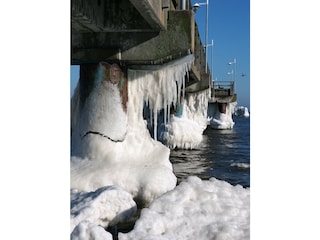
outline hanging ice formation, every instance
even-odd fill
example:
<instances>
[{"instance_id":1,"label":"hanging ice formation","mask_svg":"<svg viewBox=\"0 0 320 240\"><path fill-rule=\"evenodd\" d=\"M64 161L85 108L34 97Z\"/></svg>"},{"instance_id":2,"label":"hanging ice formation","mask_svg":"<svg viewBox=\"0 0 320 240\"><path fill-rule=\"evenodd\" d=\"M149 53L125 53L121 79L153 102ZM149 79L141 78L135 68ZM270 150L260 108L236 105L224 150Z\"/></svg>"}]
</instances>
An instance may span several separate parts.
<instances>
[{"instance_id":1,"label":"hanging ice formation","mask_svg":"<svg viewBox=\"0 0 320 240\"><path fill-rule=\"evenodd\" d=\"M171 105L175 106L176 102L180 100L180 96L183 102L185 95L185 77L189 70L194 59L194 55L189 55L182 58L170 62L170 63L159 66L140 66L139 69L128 69L128 84L130 91L134 94L130 95L135 99L131 99L138 114L135 116L143 118L143 103L145 102L150 110L150 119L153 123L153 135L155 140L157 140L157 130L158 114L162 108L164 117L163 121L165 124L170 121L170 109Z\"/></svg>"},{"instance_id":2,"label":"hanging ice formation","mask_svg":"<svg viewBox=\"0 0 320 240\"><path fill-rule=\"evenodd\" d=\"M169 148L192 149L197 148L201 144L203 137L203 132L207 126L207 116L208 100L210 93L210 89L208 89L203 91L195 93L191 93L187 94L186 98L182 104L182 113L177 117L171 114L172 120L167 126L167 130L163 134L163 140Z\"/></svg>"},{"instance_id":3,"label":"hanging ice formation","mask_svg":"<svg viewBox=\"0 0 320 240\"><path fill-rule=\"evenodd\" d=\"M207 117L208 105L208 101L210 94L210 88L207 89L200 92L189 94L186 100L186 104L184 108L183 114L189 119L197 123L201 126L203 132L206 129L207 125Z\"/></svg>"}]
</instances>

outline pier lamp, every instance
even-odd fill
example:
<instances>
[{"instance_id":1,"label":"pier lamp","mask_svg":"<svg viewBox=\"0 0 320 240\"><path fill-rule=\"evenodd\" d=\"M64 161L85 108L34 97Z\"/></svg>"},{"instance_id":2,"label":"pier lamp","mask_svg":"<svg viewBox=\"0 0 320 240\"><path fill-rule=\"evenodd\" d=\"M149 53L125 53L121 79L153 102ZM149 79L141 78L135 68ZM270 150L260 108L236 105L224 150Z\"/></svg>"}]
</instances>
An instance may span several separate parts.
<instances>
[{"instance_id":1,"label":"pier lamp","mask_svg":"<svg viewBox=\"0 0 320 240\"><path fill-rule=\"evenodd\" d=\"M205 71L207 74L207 55L208 39L208 12L209 4L209 0L206 0L206 3L195 3L193 6L193 10L195 13L200 6L206 5L206 23L205 40L205 52L206 60Z\"/></svg>"},{"instance_id":2,"label":"pier lamp","mask_svg":"<svg viewBox=\"0 0 320 240\"><path fill-rule=\"evenodd\" d=\"M231 72L227 72L228 75L233 75L231 76L231 80L232 82L234 77L233 74L233 70L232 68Z\"/></svg>"},{"instance_id":3,"label":"pier lamp","mask_svg":"<svg viewBox=\"0 0 320 240\"><path fill-rule=\"evenodd\" d=\"M234 60L229 62L228 65L233 65L234 73L233 78L234 83L236 79L236 78L235 74L236 76L236 58L234 58Z\"/></svg>"}]
</instances>

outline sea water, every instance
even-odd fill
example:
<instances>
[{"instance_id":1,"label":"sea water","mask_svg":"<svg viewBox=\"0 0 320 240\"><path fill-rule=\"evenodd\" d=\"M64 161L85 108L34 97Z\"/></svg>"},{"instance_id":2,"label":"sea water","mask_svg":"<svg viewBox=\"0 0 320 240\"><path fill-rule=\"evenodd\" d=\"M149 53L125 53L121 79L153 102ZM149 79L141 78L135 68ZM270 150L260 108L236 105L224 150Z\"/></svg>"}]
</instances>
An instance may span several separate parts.
<instances>
[{"instance_id":1,"label":"sea water","mask_svg":"<svg viewBox=\"0 0 320 240\"><path fill-rule=\"evenodd\" d=\"M183 150L179 149L171 150L170 159L173 165L174 172L177 177L179 182L192 175L197 176L202 179L206 180L212 177L228 182L233 185L241 184L244 187L250 187L250 118L233 116L233 119L235 123L233 129L223 130L219 130L211 129L210 126L204 131L203 142L199 148L191 150Z\"/></svg>"}]
</instances>

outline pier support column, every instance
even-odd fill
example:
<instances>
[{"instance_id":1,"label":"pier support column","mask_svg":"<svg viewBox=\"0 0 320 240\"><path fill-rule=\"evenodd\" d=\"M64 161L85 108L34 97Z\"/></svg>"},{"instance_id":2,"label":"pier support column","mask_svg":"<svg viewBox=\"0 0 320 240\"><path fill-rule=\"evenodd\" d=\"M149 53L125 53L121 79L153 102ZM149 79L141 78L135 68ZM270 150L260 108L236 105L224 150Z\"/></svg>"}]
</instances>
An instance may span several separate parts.
<instances>
[{"instance_id":1,"label":"pier support column","mask_svg":"<svg viewBox=\"0 0 320 240\"><path fill-rule=\"evenodd\" d=\"M80 77L78 85L72 100L71 107L72 111L71 115L72 131L72 153L83 157L97 154L91 144L92 136L100 138L104 141L120 142L124 140L127 132L127 104L128 96L126 71L123 67L116 63L111 63L103 62L95 64L86 64L80 65Z\"/></svg>"},{"instance_id":2,"label":"pier support column","mask_svg":"<svg viewBox=\"0 0 320 240\"><path fill-rule=\"evenodd\" d=\"M91 64L80 64L80 77L79 81L80 87L80 98L81 104L85 104L84 103L89 95L93 90L99 83L99 77L102 78L101 81L110 82L113 84L118 86L121 96L123 109L126 110L126 104L128 99L127 86L127 80L126 76L127 74L125 69L121 68L116 63L110 64L106 62Z\"/></svg>"},{"instance_id":3,"label":"pier support column","mask_svg":"<svg viewBox=\"0 0 320 240\"><path fill-rule=\"evenodd\" d=\"M224 113L225 115L226 111L227 103L218 103L218 108L220 113Z\"/></svg>"}]
</instances>

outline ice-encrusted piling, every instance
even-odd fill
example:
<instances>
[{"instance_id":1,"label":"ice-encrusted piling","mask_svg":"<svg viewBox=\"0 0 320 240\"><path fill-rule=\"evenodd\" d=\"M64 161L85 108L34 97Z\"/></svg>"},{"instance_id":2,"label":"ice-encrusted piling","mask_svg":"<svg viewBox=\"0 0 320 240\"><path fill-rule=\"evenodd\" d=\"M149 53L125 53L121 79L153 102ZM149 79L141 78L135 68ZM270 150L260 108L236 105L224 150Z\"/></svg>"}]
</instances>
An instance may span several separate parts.
<instances>
[{"instance_id":1,"label":"ice-encrusted piling","mask_svg":"<svg viewBox=\"0 0 320 240\"><path fill-rule=\"evenodd\" d=\"M128 120L127 113L127 80L123 71L117 64L100 63L95 65L88 66L84 66L82 70L79 82L72 100L72 111L71 115L72 121L72 143L71 147L72 155L92 158L99 157L99 152L94 150L96 146L92 146L87 140L94 135L107 139L113 142L119 142L124 141L127 131Z\"/></svg>"},{"instance_id":2,"label":"ice-encrusted piling","mask_svg":"<svg viewBox=\"0 0 320 240\"><path fill-rule=\"evenodd\" d=\"M181 113L177 116L172 115L170 124L167 124L167 128L163 135L163 139L166 143L166 145L173 149L175 148L186 149L193 149L199 147L202 141L203 137L203 132L207 126L207 115L209 92L211 91L208 89L203 91L195 93L191 93L187 94L186 99L182 102L181 107Z\"/></svg>"},{"instance_id":3,"label":"ice-encrusted piling","mask_svg":"<svg viewBox=\"0 0 320 240\"><path fill-rule=\"evenodd\" d=\"M81 90L74 92L79 95L73 97L72 138L71 187L83 191L89 192L105 186L116 185L130 193L139 204L148 205L152 200L175 187L177 179L173 173L172 165L169 160L170 149L157 141L151 137L143 117L143 107L145 101L153 113L153 121L156 130L158 112L162 109L168 110L178 99L182 94L186 74L193 60L193 54L163 66L145 70L128 69L128 81L121 68L114 67L118 74L112 75L114 70L108 70L111 66L106 63L97 66L94 79L88 79L91 83L91 90L84 98L81 94ZM82 89L80 84L77 89Z\"/></svg>"},{"instance_id":4,"label":"ice-encrusted piling","mask_svg":"<svg viewBox=\"0 0 320 240\"><path fill-rule=\"evenodd\" d=\"M234 110L234 114L235 116L248 117L250 116L248 108L244 106L236 106Z\"/></svg>"},{"instance_id":5,"label":"ice-encrusted piling","mask_svg":"<svg viewBox=\"0 0 320 240\"><path fill-rule=\"evenodd\" d=\"M207 125L207 112L209 93L209 89L199 92L185 94L185 77L189 78L188 71L193 60L193 55L188 56L161 66L139 66L139 69L128 69L128 76L130 89L133 93L135 100L132 102L145 102L150 111L147 121L150 123L154 140L159 140L158 131L160 131L160 140L165 143L168 147L172 148L179 147L177 148L191 149L199 146L202 140L202 134ZM143 112L143 105L142 108L136 111ZM161 109L161 116L164 119L159 119ZM160 122L162 127L157 126ZM142 116L140 113L138 116Z\"/></svg>"},{"instance_id":6,"label":"ice-encrusted piling","mask_svg":"<svg viewBox=\"0 0 320 240\"><path fill-rule=\"evenodd\" d=\"M210 127L214 129L232 129L235 123L234 122L232 118L232 114L233 114L236 103L237 102L232 102L230 103L224 103L223 107L219 107L219 103L209 104L208 111L208 117L209 115L211 119L210 122ZM223 111L221 111L221 108L223 108Z\"/></svg>"}]
</instances>

